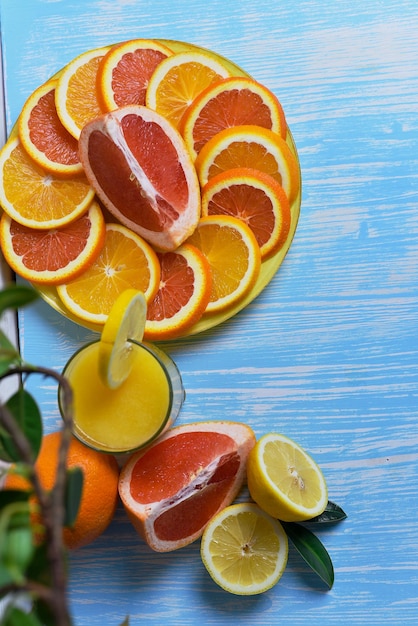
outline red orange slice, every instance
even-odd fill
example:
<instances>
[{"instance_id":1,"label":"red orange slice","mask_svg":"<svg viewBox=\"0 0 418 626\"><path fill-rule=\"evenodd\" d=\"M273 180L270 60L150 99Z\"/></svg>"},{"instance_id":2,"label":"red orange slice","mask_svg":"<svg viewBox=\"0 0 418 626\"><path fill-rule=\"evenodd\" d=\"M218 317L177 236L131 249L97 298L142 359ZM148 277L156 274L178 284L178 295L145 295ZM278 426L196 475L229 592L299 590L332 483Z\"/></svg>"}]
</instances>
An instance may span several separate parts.
<instances>
[{"instance_id":1,"label":"red orange slice","mask_svg":"<svg viewBox=\"0 0 418 626\"><path fill-rule=\"evenodd\" d=\"M161 552L175 550L192 542L200 536L211 518L235 498L244 481L246 460L255 443L254 432L247 425L234 422L203 422L174 427L144 451L134 454L123 467L120 475L119 492L124 506L133 525L152 549Z\"/></svg>"},{"instance_id":2,"label":"red orange slice","mask_svg":"<svg viewBox=\"0 0 418 626\"><path fill-rule=\"evenodd\" d=\"M285 242L289 232L291 221L291 214L288 199L282 187L273 177L260 171L249 168L235 168L221 173L208 181L202 191L202 216L211 215L228 215L238 217L250 227L257 240L263 260L275 253Z\"/></svg>"},{"instance_id":3,"label":"red orange slice","mask_svg":"<svg viewBox=\"0 0 418 626\"><path fill-rule=\"evenodd\" d=\"M201 318L209 302L211 293L212 279L210 267L206 257L193 246L183 244L176 251L158 254L161 276L158 292L148 306L144 337L149 340L155 340L172 339L181 335Z\"/></svg>"},{"instance_id":4,"label":"red orange slice","mask_svg":"<svg viewBox=\"0 0 418 626\"><path fill-rule=\"evenodd\" d=\"M232 126L252 124L270 129L285 138L287 131L285 117L282 106L276 96L266 87L250 78L244 77L231 77L219 81L209 86L199 95L195 99L185 112L180 122L179 129L184 138L191 153L196 157L205 143L220 131Z\"/></svg>"},{"instance_id":5,"label":"red orange slice","mask_svg":"<svg viewBox=\"0 0 418 626\"><path fill-rule=\"evenodd\" d=\"M60 229L41 230L28 228L11 219L5 212L0 220L0 237L1 249L7 262L14 271L24 278L35 283L50 285L57 285L73 279L85 271L94 261L100 252L105 240L105 224L101 209L94 201L88 212L81 217Z\"/></svg>"},{"instance_id":6,"label":"red orange slice","mask_svg":"<svg viewBox=\"0 0 418 626\"><path fill-rule=\"evenodd\" d=\"M56 110L55 99L56 80L50 80L35 90L26 102L19 117L18 124L19 136L23 146L28 153L40 166L53 173L65 176L76 176L82 173L83 169L78 154L78 142L61 123Z\"/></svg>"},{"instance_id":7,"label":"red orange slice","mask_svg":"<svg viewBox=\"0 0 418 626\"><path fill-rule=\"evenodd\" d=\"M131 104L145 105L145 95L149 80L154 71L161 61L173 53L169 48L156 40L148 39L136 39L123 42L112 47L102 60L98 69L97 84L104 110L109 111Z\"/></svg>"},{"instance_id":8,"label":"red orange slice","mask_svg":"<svg viewBox=\"0 0 418 626\"><path fill-rule=\"evenodd\" d=\"M174 250L194 231L200 215L200 188L193 163L180 135L164 117L146 107L132 105L106 114L89 123L83 128L80 138L80 156L88 179L107 209L123 224L162 251Z\"/></svg>"}]
</instances>

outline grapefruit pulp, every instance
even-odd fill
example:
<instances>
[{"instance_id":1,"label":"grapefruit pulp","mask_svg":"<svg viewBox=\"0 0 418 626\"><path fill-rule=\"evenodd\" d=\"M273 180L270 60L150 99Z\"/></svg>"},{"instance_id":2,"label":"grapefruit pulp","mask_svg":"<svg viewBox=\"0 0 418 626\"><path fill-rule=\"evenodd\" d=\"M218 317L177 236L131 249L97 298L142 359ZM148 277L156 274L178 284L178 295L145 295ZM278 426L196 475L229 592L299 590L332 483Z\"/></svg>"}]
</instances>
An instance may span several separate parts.
<instances>
[{"instance_id":1,"label":"grapefruit pulp","mask_svg":"<svg viewBox=\"0 0 418 626\"><path fill-rule=\"evenodd\" d=\"M214 421L181 425L170 430L144 451L137 452L129 459L121 471L119 483L119 493L129 518L135 528L153 550L163 552L175 550L191 543L201 536L206 525L215 514L234 500L245 479L247 458L255 443L255 436L251 428L244 424L236 422L218 422Z\"/></svg>"},{"instance_id":2,"label":"grapefruit pulp","mask_svg":"<svg viewBox=\"0 0 418 626\"><path fill-rule=\"evenodd\" d=\"M80 138L80 157L88 180L107 209L124 225L142 237L160 251L170 251L175 249L195 230L200 214L200 188L195 169L182 137L167 120L157 113L141 105L130 105L102 115L84 126Z\"/></svg>"}]
</instances>

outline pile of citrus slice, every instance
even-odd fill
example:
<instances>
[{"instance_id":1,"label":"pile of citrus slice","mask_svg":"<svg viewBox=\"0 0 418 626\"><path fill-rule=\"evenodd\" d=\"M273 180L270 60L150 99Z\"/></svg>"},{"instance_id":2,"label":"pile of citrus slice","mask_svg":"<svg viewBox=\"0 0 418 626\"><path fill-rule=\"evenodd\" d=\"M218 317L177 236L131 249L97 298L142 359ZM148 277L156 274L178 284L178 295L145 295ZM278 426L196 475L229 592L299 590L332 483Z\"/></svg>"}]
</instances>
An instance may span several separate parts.
<instances>
[{"instance_id":1,"label":"pile of citrus slice","mask_svg":"<svg viewBox=\"0 0 418 626\"><path fill-rule=\"evenodd\" d=\"M224 57L189 44L166 40L136 39L81 53L29 97L5 146L0 153L0 202L3 212L0 223L0 246L11 269L38 287L45 300L66 316L87 327L100 331L118 294L129 288L144 292L148 308L145 339L172 339L212 327L244 308L271 281L290 245L298 218L300 199L300 173L295 149L280 102L274 94Z\"/></svg>"}]
</instances>

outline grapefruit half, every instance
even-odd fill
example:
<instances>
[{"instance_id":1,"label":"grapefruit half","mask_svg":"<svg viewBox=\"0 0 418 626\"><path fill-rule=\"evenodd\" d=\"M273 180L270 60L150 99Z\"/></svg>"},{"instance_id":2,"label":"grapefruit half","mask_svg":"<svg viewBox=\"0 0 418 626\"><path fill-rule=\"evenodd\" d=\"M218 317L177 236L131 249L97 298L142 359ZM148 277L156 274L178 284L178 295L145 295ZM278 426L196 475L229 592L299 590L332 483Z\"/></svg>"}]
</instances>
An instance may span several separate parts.
<instances>
[{"instance_id":1,"label":"grapefruit half","mask_svg":"<svg viewBox=\"0 0 418 626\"><path fill-rule=\"evenodd\" d=\"M186 546L201 536L209 520L220 510L231 503L237 495L245 479L247 458L255 443L255 436L250 426L237 422L221 422L211 421L178 426L170 430L144 451L137 452L129 459L121 471L119 483L119 493L128 516L134 527L152 549L158 552L167 552Z\"/></svg>"},{"instance_id":2,"label":"grapefruit half","mask_svg":"<svg viewBox=\"0 0 418 626\"><path fill-rule=\"evenodd\" d=\"M173 251L195 230L200 214L200 188L194 165L181 136L168 121L159 114L141 105L130 105L105 114L86 124L81 133L79 145L81 161L90 184L111 214L123 224L145 239L159 251Z\"/></svg>"}]
</instances>

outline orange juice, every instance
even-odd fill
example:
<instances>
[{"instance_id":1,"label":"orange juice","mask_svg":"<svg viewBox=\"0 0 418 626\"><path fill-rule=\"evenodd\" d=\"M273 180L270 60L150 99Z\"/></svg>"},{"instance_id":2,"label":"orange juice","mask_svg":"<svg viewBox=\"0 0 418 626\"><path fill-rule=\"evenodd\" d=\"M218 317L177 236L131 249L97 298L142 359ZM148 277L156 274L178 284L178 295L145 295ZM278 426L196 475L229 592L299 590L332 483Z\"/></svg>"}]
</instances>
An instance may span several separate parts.
<instances>
[{"instance_id":1,"label":"orange juice","mask_svg":"<svg viewBox=\"0 0 418 626\"><path fill-rule=\"evenodd\" d=\"M155 347L131 342L134 356L131 373L121 386L115 389L110 389L103 384L98 373L98 360L99 342L93 342L79 350L68 362L63 373L69 381L73 390L73 407L74 433L81 441L99 450L116 453L132 451L149 443L158 435L165 431L176 419L184 398L184 393L179 372L170 357Z\"/></svg>"}]
</instances>

